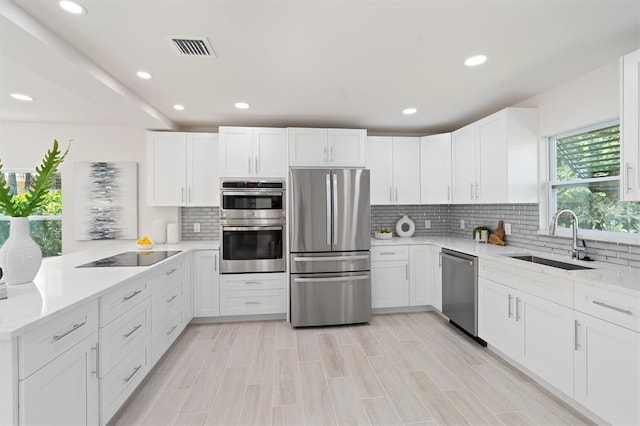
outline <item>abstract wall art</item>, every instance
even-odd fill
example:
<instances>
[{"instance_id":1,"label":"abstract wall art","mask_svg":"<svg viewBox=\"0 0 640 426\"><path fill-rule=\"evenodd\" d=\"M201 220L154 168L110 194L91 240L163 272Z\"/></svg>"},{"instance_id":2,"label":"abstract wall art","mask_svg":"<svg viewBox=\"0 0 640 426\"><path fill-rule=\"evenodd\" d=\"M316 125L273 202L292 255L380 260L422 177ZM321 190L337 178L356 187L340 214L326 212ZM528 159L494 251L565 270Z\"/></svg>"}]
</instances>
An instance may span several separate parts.
<instances>
[{"instance_id":1,"label":"abstract wall art","mask_svg":"<svg viewBox=\"0 0 640 426\"><path fill-rule=\"evenodd\" d=\"M74 174L74 239L82 240L136 239L137 235L137 163L133 162L76 162Z\"/></svg>"}]
</instances>

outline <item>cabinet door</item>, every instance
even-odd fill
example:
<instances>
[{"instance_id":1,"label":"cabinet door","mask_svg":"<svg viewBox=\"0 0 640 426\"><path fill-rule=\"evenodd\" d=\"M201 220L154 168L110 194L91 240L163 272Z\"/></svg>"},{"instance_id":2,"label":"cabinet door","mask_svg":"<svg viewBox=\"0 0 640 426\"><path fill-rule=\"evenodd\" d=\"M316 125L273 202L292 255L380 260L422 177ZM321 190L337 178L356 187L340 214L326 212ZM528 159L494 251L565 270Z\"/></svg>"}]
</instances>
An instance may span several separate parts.
<instances>
[{"instance_id":1,"label":"cabinet door","mask_svg":"<svg viewBox=\"0 0 640 426\"><path fill-rule=\"evenodd\" d=\"M219 299L220 291L218 262L219 250L199 250L194 252L194 317L214 317L220 315L220 306Z\"/></svg>"},{"instance_id":2,"label":"cabinet door","mask_svg":"<svg viewBox=\"0 0 640 426\"><path fill-rule=\"evenodd\" d=\"M431 280L433 275L431 270L432 268L432 259L430 246L424 245L411 245L409 248L409 264L410 268L409 281L409 306L421 306L431 304L432 284Z\"/></svg>"},{"instance_id":3,"label":"cabinet door","mask_svg":"<svg viewBox=\"0 0 640 426\"><path fill-rule=\"evenodd\" d=\"M24 380L19 382L19 421L21 425L93 425L99 423L99 402L97 370L97 346L98 342L97 333L95 333L76 345Z\"/></svg>"},{"instance_id":4,"label":"cabinet door","mask_svg":"<svg viewBox=\"0 0 640 426\"><path fill-rule=\"evenodd\" d=\"M194 292L193 269L193 254L189 254L184 261L183 281L182 285L183 295L183 316L184 326L188 325L194 316Z\"/></svg>"},{"instance_id":5,"label":"cabinet door","mask_svg":"<svg viewBox=\"0 0 640 426\"><path fill-rule=\"evenodd\" d=\"M393 179L395 200L395 204L420 204L420 139L416 137L393 137L393 154L392 158L393 164Z\"/></svg>"},{"instance_id":6,"label":"cabinet door","mask_svg":"<svg viewBox=\"0 0 640 426\"><path fill-rule=\"evenodd\" d=\"M612 424L640 424L640 361L640 333L615 325L579 312L575 312L575 324L577 332L574 351L575 384L574 399Z\"/></svg>"},{"instance_id":7,"label":"cabinet door","mask_svg":"<svg viewBox=\"0 0 640 426\"><path fill-rule=\"evenodd\" d=\"M523 364L530 370L567 395L573 395L573 343L574 333L573 310L531 295L516 296L515 308L516 321L524 321L524 357Z\"/></svg>"},{"instance_id":8,"label":"cabinet door","mask_svg":"<svg viewBox=\"0 0 640 426\"><path fill-rule=\"evenodd\" d=\"M286 177L285 133L285 129L277 128L253 128L254 175L258 177L278 177L282 178Z\"/></svg>"},{"instance_id":9,"label":"cabinet door","mask_svg":"<svg viewBox=\"0 0 640 426\"><path fill-rule=\"evenodd\" d=\"M328 129L328 159L329 165L337 167L355 167L364 168L366 163L366 130L362 129Z\"/></svg>"},{"instance_id":10,"label":"cabinet door","mask_svg":"<svg viewBox=\"0 0 640 426\"><path fill-rule=\"evenodd\" d=\"M186 162L187 180L187 191L186 198L188 206L219 206L219 189L218 154L219 150L217 134L195 133L187 133L187 158Z\"/></svg>"},{"instance_id":11,"label":"cabinet door","mask_svg":"<svg viewBox=\"0 0 640 426\"><path fill-rule=\"evenodd\" d=\"M382 205L393 204L393 172L392 167L393 141L391 137L369 137L367 151L367 168L370 169L370 201L372 205Z\"/></svg>"},{"instance_id":12,"label":"cabinet door","mask_svg":"<svg viewBox=\"0 0 640 426\"><path fill-rule=\"evenodd\" d=\"M431 295L430 297L432 306L440 312L442 312L442 277L441 248L436 246L430 246L431 266L431 276L430 289Z\"/></svg>"},{"instance_id":13,"label":"cabinet door","mask_svg":"<svg viewBox=\"0 0 640 426\"><path fill-rule=\"evenodd\" d=\"M474 125L469 125L452 133L452 193L452 198L453 204L469 204L475 201L475 188L476 182L475 177L476 159L475 150L476 130Z\"/></svg>"},{"instance_id":14,"label":"cabinet door","mask_svg":"<svg viewBox=\"0 0 640 426\"><path fill-rule=\"evenodd\" d=\"M508 203L507 194L507 168L506 111L504 110L477 122L476 183L474 197L476 202L483 203Z\"/></svg>"},{"instance_id":15,"label":"cabinet door","mask_svg":"<svg viewBox=\"0 0 640 426\"><path fill-rule=\"evenodd\" d=\"M479 290L478 301L478 332L479 336L504 354L516 360L522 360L523 356L524 321L520 319L516 322L515 302L518 294L515 290L480 277L478 281Z\"/></svg>"},{"instance_id":16,"label":"cabinet door","mask_svg":"<svg viewBox=\"0 0 640 426\"><path fill-rule=\"evenodd\" d=\"M186 204L186 134L173 132L151 132L147 134L146 147L146 161L147 169L146 178L147 206L180 206Z\"/></svg>"},{"instance_id":17,"label":"cabinet door","mask_svg":"<svg viewBox=\"0 0 640 426\"><path fill-rule=\"evenodd\" d=\"M405 307L409 305L408 265L408 261L388 261L384 262L371 262L372 300L372 308L399 307Z\"/></svg>"},{"instance_id":18,"label":"cabinet door","mask_svg":"<svg viewBox=\"0 0 640 426\"><path fill-rule=\"evenodd\" d=\"M626 201L640 201L640 49L623 57L621 62L622 74L622 84L621 139L621 200Z\"/></svg>"},{"instance_id":19,"label":"cabinet door","mask_svg":"<svg viewBox=\"0 0 640 426\"><path fill-rule=\"evenodd\" d=\"M420 188L421 192L420 201L421 204L447 204L451 203L451 133L444 133L420 138Z\"/></svg>"},{"instance_id":20,"label":"cabinet door","mask_svg":"<svg viewBox=\"0 0 640 426\"><path fill-rule=\"evenodd\" d=\"M220 141L219 154L219 173L221 177L248 177L253 176L254 167L253 152L253 131L251 127L223 127L219 127L219 137Z\"/></svg>"},{"instance_id":21,"label":"cabinet door","mask_svg":"<svg viewBox=\"0 0 640 426\"><path fill-rule=\"evenodd\" d=\"M328 163L327 129L305 128L289 128L287 133L289 156L289 166L294 167L326 167Z\"/></svg>"}]
</instances>

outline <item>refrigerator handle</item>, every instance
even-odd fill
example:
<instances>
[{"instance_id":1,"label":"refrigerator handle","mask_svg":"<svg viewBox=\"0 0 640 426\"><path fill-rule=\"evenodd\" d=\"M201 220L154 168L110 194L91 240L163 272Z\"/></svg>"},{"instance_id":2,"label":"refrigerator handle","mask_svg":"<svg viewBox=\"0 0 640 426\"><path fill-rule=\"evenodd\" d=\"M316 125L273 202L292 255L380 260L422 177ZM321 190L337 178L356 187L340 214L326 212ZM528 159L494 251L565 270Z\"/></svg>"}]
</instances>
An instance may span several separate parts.
<instances>
[{"instance_id":1,"label":"refrigerator handle","mask_svg":"<svg viewBox=\"0 0 640 426\"><path fill-rule=\"evenodd\" d=\"M337 221L338 213L338 192L337 188L338 182L338 178L336 174L332 172L333 182L332 188L333 194L333 230L332 241L335 246L337 238L338 230L338 219Z\"/></svg>"},{"instance_id":2,"label":"refrigerator handle","mask_svg":"<svg viewBox=\"0 0 640 426\"><path fill-rule=\"evenodd\" d=\"M326 239L327 245L331 245L331 204L331 189L330 174L326 174L325 178L326 188Z\"/></svg>"}]
</instances>

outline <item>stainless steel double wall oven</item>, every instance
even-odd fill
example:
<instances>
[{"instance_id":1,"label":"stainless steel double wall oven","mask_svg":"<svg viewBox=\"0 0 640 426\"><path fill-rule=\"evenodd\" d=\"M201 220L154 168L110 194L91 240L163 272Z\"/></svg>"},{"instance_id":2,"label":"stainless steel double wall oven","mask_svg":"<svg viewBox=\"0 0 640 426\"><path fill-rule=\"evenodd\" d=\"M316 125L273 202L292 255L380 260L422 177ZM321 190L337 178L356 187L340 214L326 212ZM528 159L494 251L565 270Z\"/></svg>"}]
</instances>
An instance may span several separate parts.
<instances>
[{"instance_id":1,"label":"stainless steel double wall oven","mask_svg":"<svg viewBox=\"0 0 640 426\"><path fill-rule=\"evenodd\" d=\"M286 238L285 205L285 181L268 180L254 181L222 180L221 185L220 222L222 243L221 247L222 251L220 269L222 274L240 273L285 272L285 245Z\"/></svg>"}]
</instances>

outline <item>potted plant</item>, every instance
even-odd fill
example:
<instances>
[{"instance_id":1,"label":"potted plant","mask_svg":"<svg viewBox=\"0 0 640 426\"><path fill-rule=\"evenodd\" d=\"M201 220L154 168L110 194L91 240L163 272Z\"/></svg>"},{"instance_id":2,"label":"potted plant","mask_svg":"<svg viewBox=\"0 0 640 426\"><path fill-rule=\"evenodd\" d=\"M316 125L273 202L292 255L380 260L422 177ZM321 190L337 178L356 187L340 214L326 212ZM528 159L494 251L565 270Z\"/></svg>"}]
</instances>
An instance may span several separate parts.
<instances>
[{"instance_id":1,"label":"potted plant","mask_svg":"<svg viewBox=\"0 0 640 426\"><path fill-rule=\"evenodd\" d=\"M45 196L51 187L59 166L67 155L69 148L63 153L59 150L58 141L54 140L52 148L47 151L40 166L36 167L36 174L25 194L19 195L12 194L2 172L3 165L0 160L0 214L10 216L10 235L0 249L0 266L4 273L8 285L30 283L35 277L42 262L42 253L40 248L33 240L30 234L28 217L45 202Z\"/></svg>"},{"instance_id":2,"label":"potted plant","mask_svg":"<svg viewBox=\"0 0 640 426\"><path fill-rule=\"evenodd\" d=\"M378 239L391 239L392 237L392 232L390 228L384 227L380 227L375 233L375 238Z\"/></svg>"},{"instance_id":3,"label":"potted plant","mask_svg":"<svg viewBox=\"0 0 640 426\"><path fill-rule=\"evenodd\" d=\"M490 228L486 226L478 226L474 228L473 229L472 234L472 238L477 241L484 242L488 242L488 238L491 232L492 232Z\"/></svg>"}]
</instances>

